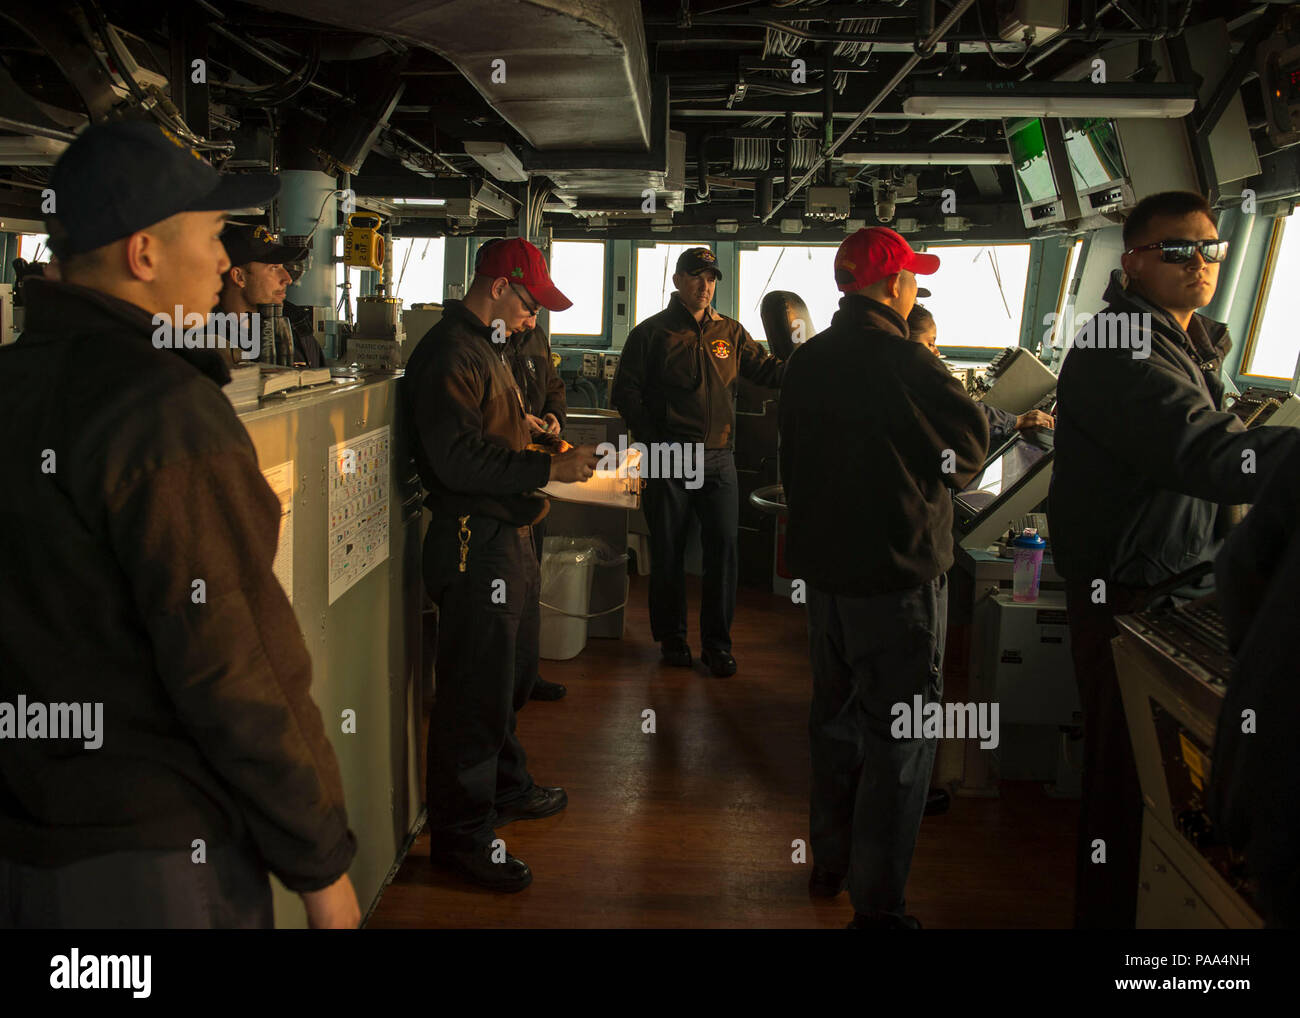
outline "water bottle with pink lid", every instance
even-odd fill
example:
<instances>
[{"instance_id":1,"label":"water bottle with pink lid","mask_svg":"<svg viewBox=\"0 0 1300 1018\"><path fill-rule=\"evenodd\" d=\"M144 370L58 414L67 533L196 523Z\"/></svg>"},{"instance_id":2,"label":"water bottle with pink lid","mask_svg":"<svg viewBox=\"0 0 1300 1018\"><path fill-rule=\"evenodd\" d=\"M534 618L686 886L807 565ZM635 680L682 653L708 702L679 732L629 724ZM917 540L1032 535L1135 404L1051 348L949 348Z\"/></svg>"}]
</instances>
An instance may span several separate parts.
<instances>
[{"instance_id":1,"label":"water bottle with pink lid","mask_svg":"<svg viewBox=\"0 0 1300 1018\"><path fill-rule=\"evenodd\" d=\"M1031 602L1038 599L1041 569L1046 542L1035 529L1027 528L1012 541L1013 555L1013 600L1017 602Z\"/></svg>"}]
</instances>

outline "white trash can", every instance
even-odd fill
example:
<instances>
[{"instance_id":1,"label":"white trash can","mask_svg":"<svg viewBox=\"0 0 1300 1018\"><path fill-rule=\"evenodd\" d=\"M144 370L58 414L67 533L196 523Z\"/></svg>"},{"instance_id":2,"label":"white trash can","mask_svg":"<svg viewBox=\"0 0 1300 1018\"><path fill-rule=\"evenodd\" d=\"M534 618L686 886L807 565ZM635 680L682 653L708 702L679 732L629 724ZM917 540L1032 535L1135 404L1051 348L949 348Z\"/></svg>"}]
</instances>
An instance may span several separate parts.
<instances>
[{"instance_id":1,"label":"white trash can","mask_svg":"<svg viewBox=\"0 0 1300 1018\"><path fill-rule=\"evenodd\" d=\"M591 542L580 539L548 536L544 540L541 568L540 657L549 660L566 660L576 657L586 646L588 635L588 614L595 567L597 563L595 548Z\"/></svg>"}]
</instances>

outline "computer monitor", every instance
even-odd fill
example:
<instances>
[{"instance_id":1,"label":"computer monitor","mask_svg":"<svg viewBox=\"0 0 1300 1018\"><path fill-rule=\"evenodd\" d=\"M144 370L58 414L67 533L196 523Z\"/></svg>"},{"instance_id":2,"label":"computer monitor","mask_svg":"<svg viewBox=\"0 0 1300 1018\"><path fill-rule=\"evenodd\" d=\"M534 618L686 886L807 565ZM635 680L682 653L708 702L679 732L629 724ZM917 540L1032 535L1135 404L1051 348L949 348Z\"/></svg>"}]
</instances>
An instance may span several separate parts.
<instances>
[{"instance_id":1,"label":"computer monitor","mask_svg":"<svg viewBox=\"0 0 1300 1018\"><path fill-rule=\"evenodd\" d=\"M1105 213L1132 207L1135 201L1117 125L1111 118L1062 118L1061 125L1074 188L1084 215Z\"/></svg>"},{"instance_id":2,"label":"computer monitor","mask_svg":"<svg viewBox=\"0 0 1300 1018\"><path fill-rule=\"evenodd\" d=\"M1061 134L1060 121L1054 118L1015 118L1004 120L1004 130L1012 161L1012 169L1020 199L1023 219L1027 227L1044 226L1079 218L1079 208Z\"/></svg>"},{"instance_id":3,"label":"computer monitor","mask_svg":"<svg viewBox=\"0 0 1300 1018\"><path fill-rule=\"evenodd\" d=\"M1033 512L1046 497L1050 479L1053 454L1046 441L1035 441L1032 432L1019 432L989 455L980 474L961 491L954 495L954 526L963 547L982 549L994 543L1014 518Z\"/></svg>"}]
</instances>

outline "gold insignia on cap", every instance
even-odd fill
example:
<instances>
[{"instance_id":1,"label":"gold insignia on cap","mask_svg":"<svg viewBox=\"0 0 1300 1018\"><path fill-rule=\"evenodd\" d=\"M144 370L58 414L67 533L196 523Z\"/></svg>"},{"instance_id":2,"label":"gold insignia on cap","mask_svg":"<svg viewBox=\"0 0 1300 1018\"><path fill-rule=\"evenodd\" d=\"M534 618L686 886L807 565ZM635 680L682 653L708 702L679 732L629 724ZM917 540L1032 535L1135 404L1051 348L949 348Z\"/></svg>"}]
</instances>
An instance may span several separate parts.
<instances>
[{"instance_id":1,"label":"gold insignia on cap","mask_svg":"<svg viewBox=\"0 0 1300 1018\"><path fill-rule=\"evenodd\" d=\"M704 261L716 261L715 255L710 251L706 249L701 249L698 254L699 258Z\"/></svg>"},{"instance_id":2,"label":"gold insignia on cap","mask_svg":"<svg viewBox=\"0 0 1300 1018\"><path fill-rule=\"evenodd\" d=\"M193 148L188 145L172 132L159 124L158 128L161 133L176 146L185 150L196 159L202 162L206 162L202 155Z\"/></svg>"}]
</instances>

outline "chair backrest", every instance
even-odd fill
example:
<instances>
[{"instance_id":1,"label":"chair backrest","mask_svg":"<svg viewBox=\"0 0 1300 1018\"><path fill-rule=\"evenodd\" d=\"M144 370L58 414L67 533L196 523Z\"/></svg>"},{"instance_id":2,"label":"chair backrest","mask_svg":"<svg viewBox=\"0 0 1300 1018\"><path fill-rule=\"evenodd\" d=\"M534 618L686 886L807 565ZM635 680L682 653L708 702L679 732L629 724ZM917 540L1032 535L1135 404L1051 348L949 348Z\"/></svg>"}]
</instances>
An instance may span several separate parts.
<instances>
[{"instance_id":1,"label":"chair backrest","mask_svg":"<svg viewBox=\"0 0 1300 1018\"><path fill-rule=\"evenodd\" d=\"M811 337L815 331L807 306L797 294L789 291L777 290L765 294L760 305L760 312L766 338L774 355L783 360L788 359L797 344Z\"/></svg>"}]
</instances>

